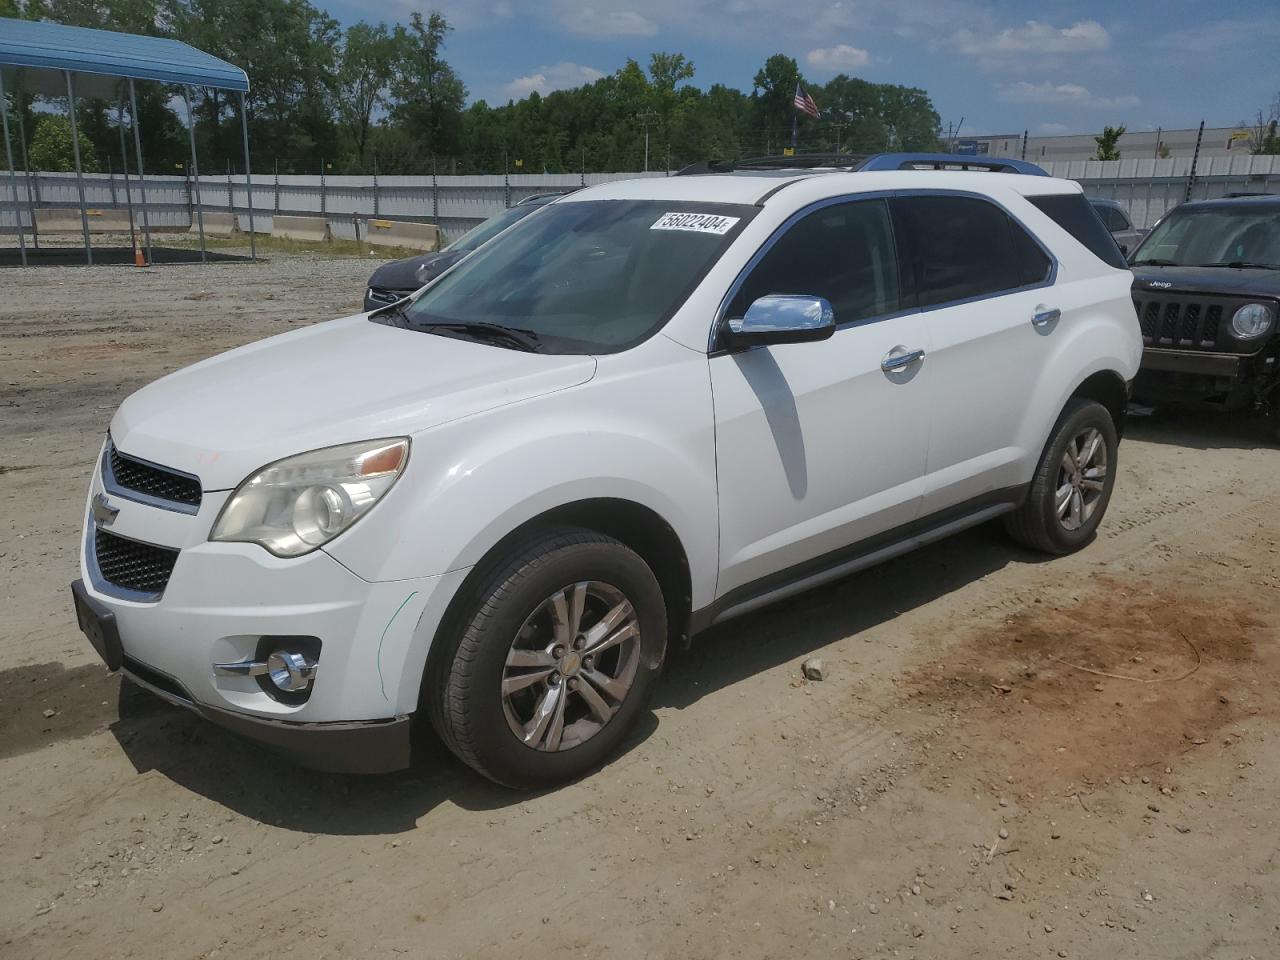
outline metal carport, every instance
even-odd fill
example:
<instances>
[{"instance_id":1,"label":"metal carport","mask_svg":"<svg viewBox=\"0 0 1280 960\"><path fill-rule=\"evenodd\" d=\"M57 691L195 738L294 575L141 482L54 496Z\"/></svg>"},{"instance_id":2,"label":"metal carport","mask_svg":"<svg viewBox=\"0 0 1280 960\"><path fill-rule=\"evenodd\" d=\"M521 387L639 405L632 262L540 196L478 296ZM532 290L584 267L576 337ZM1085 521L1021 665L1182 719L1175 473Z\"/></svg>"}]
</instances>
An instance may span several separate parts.
<instances>
[{"instance_id":1,"label":"metal carport","mask_svg":"<svg viewBox=\"0 0 1280 960\"><path fill-rule=\"evenodd\" d=\"M152 260L151 234L147 211L141 142L138 131L135 80L148 80L181 87L186 106L202 261L206 258L195 135L189 92L190 87L205 87L238 92L243 135L251 256L256 257L245 93L249 90L248 75L238 67L177 40L63 25L49 22L0 18L0 117L22 264L27 264L26 246L18 195L18 184L10 136L6 90L21 86L25 93L67 97L86 262L93 263L75 112L75 99L78 94L117 101L127 188L129 176L123 130L125 104L128 100L148 261ZM27 200L35 229L34 210L29 190ZM18 129L25 145L25 131Z\"/></svg>"}]
</instances>

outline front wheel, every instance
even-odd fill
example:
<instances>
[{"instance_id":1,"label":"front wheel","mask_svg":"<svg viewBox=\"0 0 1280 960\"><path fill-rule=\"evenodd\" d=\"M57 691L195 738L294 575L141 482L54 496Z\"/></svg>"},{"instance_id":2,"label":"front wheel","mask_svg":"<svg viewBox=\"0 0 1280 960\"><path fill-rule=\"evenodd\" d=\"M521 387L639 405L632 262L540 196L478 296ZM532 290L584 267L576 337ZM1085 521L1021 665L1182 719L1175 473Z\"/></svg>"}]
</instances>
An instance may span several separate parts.
<instances>
[{"instance_id":1,"label":"front wheel","mask_svg":"<svg viewBox=\"0 0 1280 960\"><path fill-rule=\"evenodd\" d=\"M424 691L434 726L455 755L497 783L519 788L537 788L578 777L599 764L618 746L643 709L662 662L667 636L666 607L653 570L633 551L615 539L584 529L563 528L545 533L517 549L476 584L452 651L443 651Z\"/></svg>"},{"instance_id":2,"label":"front wheel","mask_svg":"<svg viewBox=\"0 0 1280 960\"><path fill-rule=\"evenodd\" d=\"M1042 454L1024 503L1006 518L1006 528L1016 541L1034 549L1053 554L1067 554L1083 547L1092 539L1106 511L1115 481L1118 445L1116 428L1108 409L1094 401L1076 398L1068 404Z\"/></svg>"}]
</instances>

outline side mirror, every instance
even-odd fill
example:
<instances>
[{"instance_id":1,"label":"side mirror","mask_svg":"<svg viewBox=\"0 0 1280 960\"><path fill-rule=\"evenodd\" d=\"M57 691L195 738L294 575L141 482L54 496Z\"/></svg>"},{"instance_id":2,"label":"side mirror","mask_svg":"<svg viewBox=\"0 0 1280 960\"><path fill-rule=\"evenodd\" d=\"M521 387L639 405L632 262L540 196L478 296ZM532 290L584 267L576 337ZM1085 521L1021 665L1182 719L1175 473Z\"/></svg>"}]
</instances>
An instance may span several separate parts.
<instances>
[{"instance_id":1,"label":"side mirror","mask_svg":"<svg viewBox=\"0 0 1280 960\"><path fill-rule=\"evenodd\" d=\"M826 340L834 334L836 327L833 309L827 300L817 296L773 294L761 297L752 303L742 318L730 319L723 334L724 343L732 349L760 345L794 343Z\"/></svg>"}]
</instances>

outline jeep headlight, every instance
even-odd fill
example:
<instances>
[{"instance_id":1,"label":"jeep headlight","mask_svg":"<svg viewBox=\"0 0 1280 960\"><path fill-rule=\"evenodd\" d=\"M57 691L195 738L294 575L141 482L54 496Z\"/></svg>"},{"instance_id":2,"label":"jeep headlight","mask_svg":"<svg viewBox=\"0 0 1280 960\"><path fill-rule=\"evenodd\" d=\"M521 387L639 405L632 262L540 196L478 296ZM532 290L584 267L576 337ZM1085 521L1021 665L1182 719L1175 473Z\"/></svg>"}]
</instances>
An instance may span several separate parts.
<instances>
[{"instance_id":1,"label":"jeep headlight","mask_svg":"<svg viewBox=\"0 0 1280 960\"><path fill-rule=\"evenodd\" d=\"M359 442L317 450L273 462L245 480L226 503L210 535L210 540L257 543L279 557L295 557L312 551L341 534L372 508L396 481L407 461L410 442L407 437Z\"/></svg>"},{"instance_id":2,"label":"jeep headlight","mask_svg":"<svg viewBox=\"0 0 1280 960\"><path fill-rule=\"evenodd\" d=\"M1242 339L1251 339L1259 337L1267 333L1273 325L1274 317L1272 309L1266 305L1259 303L1248 303L1236 310L1231 321L1232 329L1236 336Z\"/></svg>"}]
</instances>

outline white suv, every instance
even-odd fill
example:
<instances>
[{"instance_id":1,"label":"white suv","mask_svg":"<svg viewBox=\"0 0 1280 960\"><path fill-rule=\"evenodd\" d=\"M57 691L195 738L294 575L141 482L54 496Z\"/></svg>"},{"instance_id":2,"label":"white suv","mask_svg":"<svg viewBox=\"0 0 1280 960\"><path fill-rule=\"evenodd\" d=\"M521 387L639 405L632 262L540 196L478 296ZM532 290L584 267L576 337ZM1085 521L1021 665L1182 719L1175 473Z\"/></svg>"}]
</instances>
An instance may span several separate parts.
<instances>
[{"instance_id":1,"label":"white suv","mask_svg":"<svg viewBox=\"0 0 1280 960\"><path fill-rule=\"evenodd\" d=\"M962 171L872 169L860 172L763 171L618 182L573 193L512 228L400 305L268 338L174 373L130 396L115 414L88 496L81 574L73 589L79 622L109 665L156 693L313 766L371 773L408 764L412 716L421 710L458 757L497 782L524 787L575 777L608 757L642 712L669 645L706 627L1000 515L1021 544L1063 554L1090 541L1111 495L1128 384L1143 350L1126 271L1107 262L1116 248L1075 184L1042 176Z\"/></svg>"}]
</instances>

